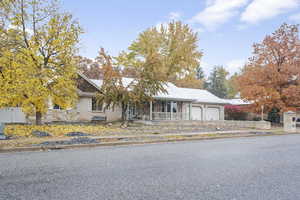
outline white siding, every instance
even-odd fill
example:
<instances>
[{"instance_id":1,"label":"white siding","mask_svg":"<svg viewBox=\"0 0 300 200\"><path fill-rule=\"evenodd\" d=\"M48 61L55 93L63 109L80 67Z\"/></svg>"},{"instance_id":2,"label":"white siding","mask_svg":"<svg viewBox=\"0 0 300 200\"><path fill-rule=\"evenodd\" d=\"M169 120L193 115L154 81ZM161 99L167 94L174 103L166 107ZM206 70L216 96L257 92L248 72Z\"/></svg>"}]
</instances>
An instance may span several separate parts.
<instances>
[{"instance_id":1,"label":"white siding","mask_svg":"<svg viewBox=\"0 0 300 200\"><path fill-rule=\"evenodd\" d=\"M202 120L202 108L199 106L193 106L192 109L192 120Z\"/></svg>"},{"instance_id":2,"label":"white siding","mask_svg":"<svg viewBox=\"0 0 300 200\"><path fill-rule=\"evenodd\" d=\"M6 108L0 109L0 123L26 123L26 117L24 113L22 112L21 108L9 107L10 108Z\"/></svg>"}]
</instances>

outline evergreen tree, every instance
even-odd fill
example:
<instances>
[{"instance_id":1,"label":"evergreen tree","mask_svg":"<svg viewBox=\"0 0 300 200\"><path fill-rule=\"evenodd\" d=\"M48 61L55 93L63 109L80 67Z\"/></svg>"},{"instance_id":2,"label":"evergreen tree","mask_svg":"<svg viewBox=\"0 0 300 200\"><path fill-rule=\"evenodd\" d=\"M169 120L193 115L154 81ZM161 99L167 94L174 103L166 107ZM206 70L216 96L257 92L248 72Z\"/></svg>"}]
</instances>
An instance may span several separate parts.
<instances>
[{"instance_id":1,"label":"evergreen tree","mask_svg":"<svg viewBox=\"0 0 300 200\"><path fill-rule=\"evenodd\" d=\"M208 90L215 95L221 98L225 98L227 95L227 80L226 78L228 75L229 74L223 66L215 66L213 69L213 70L208 79Z\"/></svg>"},{"instance_id":2,"label":"evergreen tree","mask_svg":"<svg viewBox=\"0 0 300 200\"><path fill-rule=\"evenodd\" d=\"M198 66L196 70L196 78L199 80L204 80L205 76L204 72L201 66Z\"/></svg>"},{"instance_id":3,"label":"evergreen tree","mask_svg":"<svg viewBox=\"0 0 300 200\"><path fill-rule=\"evenodd\" d=\"M280 123L280 110L276 108L272 108L270 112L268 112L268 121L275 123Z\"/></svg>"},{"instance_id":4,"label":"evergreen tree","mask_svg":"<svg viewBox=\"0 0 300 200\"><path fill-rule=\"evenodd\" d=\"M227 98L231 98L231 99L236 97L238 93L238 88L237 81L238 73L236 73L230 77L227 81L226 84L227 82L226 86L227 84Z\"/></svg>"}]
</instances>

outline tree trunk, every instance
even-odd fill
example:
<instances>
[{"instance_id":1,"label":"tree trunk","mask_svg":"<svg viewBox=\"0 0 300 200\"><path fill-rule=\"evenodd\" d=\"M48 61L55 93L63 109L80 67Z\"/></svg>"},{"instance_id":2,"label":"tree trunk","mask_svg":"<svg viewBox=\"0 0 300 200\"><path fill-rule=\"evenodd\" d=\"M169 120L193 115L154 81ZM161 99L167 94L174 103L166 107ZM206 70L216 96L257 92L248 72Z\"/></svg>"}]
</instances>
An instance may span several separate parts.
<instances>
[{"instance_id":1,"label":"tree trunk","mask_svg":"<svg viewBox=\"0 0 300 200\"><path fill-rule=\"evenodd\" d=\"M127 104L122 103L122 120L123 122L127 121L127 108L128 110Z\"/></svg>"},{"instance_id":2,"label":"tree trunk","mask_svg":"<svg viewBox=\"0 0 300 200\"><path fill-rule=\"evenodd\" d=\"M42 123L42 113L38 111L36 113L36 125L41 125Z\"/></svg>"}]
</instances>

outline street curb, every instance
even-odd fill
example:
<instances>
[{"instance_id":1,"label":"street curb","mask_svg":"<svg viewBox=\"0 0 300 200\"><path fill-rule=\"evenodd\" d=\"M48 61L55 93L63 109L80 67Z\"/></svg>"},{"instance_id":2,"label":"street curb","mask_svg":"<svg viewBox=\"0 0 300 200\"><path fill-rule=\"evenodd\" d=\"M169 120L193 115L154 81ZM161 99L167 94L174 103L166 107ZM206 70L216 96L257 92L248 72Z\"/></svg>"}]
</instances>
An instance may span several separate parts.
<instances>
[{"instance_id":1,"label":"street curb","mask_svg":"<svg viewBox=\"0 0 300 200\"><path fill-rule=\"evenodd\" d=\"M255 134L231 135L217 135L212 137L212 136L205 137L205 136L197 138L198 137L192 138L191 137L168 139L153 140L135 141L113 142L89 144L63 145L52 146L34 147L20 147L14 148L0 149L0 153L26 152L42 151L61 150L67 149L86 148L100 147L115 146L121 146L132 145L145 144L166 143L172 142L189 141L211 140L219 139L234 138L258 137L267 136L278 136L291 135L300 134L298 133L271 133L269 134L265 134L261 135Z\"/></svg>"},{"instance_id":2,"label":"street curb","mask_svg":"<svg viewBox=\"0 0 300 200\"><path fill-rule=\"evenodd\" d=\"M217 135L236 134L248 133L257 131L259 130L248 129L246 130L241 130L223 131L211 131L203 132L181 133L169 134L152 134L134 135L122 135L104 136L93 136L90 138L95 139L115 139L134 138L138 138L157 137L157 138L161 137L178 136L182 136L186 137L193 136L208 135L213 134ZM263 130L263 132L274 132L276 131L268 130ZM260 129L259 131L261 131Z\"/></svg>"}]
</instances>

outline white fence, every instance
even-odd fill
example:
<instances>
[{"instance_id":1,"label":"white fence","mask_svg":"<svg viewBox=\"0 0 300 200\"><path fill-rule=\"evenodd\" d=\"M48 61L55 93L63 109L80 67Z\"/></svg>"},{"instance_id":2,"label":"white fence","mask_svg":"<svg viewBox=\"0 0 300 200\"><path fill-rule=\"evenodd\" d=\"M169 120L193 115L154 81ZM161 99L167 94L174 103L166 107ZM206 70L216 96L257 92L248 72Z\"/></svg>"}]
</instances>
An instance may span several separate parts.
<instances>
[{"instance_id":1,"label":"white fence","mask_svg":"<svg viewBox=\"0 0 300 200\"><path fill-rule=\"evenodd\" d=\"M22 112L21 108L9 107L11 108L6 108L0 109L0 123L26 123L26 117L24 113Z\"/></svg>"}]
</instances>

